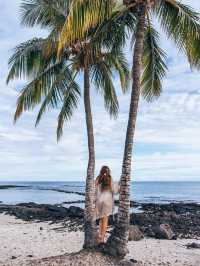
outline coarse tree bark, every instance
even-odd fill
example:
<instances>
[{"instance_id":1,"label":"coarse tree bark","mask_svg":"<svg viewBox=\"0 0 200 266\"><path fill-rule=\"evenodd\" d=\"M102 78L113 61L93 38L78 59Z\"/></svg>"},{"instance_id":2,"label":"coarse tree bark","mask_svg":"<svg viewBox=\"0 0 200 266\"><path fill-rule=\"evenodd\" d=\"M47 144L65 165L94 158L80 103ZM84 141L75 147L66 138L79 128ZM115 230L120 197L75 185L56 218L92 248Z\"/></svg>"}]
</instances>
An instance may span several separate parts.
<instances>
[{"instance_id":1,"label":"coarse tree bark","mask_svg":"<svg viewBox=\"0 0 200 266\"><path fill-rule=\"evenodd\" d=\"M90 83L89 70L87 65L85 65L84 70L84 98L85 114L87 130L88 144L89 157L88 162L86 182L85 203L85 231L84 248L93 248L96 244L96 222L94 218L95 212L95 185L94 181L95 161L95 156L94 139L93 126L91 106L90 99Z\"/></svg>"},{"instance_id":2,"label":"coarse tree bark","mask_svg":"<svg viewBox=\"0 0 200 266\"><path fill-rule=\"evenodd\" d=\"M133 80L131 98L127 130L126 137L121 177L120 186L119 206L118 215L117 221L109 239L106 246L105 251L114 256L124 257L128 252L127 246L129 229L129 225L130 217L129 213L130 207L130 189L131 171L131 167L133 147L134 136L140 95L141 82L142 62L142 58L144 45L145 25L145 9L144 5L141 5L138 12L138 22L136 34L135 38L135 42L133 60L133 66L132 70Z\"/></svg>"}]
</instances>

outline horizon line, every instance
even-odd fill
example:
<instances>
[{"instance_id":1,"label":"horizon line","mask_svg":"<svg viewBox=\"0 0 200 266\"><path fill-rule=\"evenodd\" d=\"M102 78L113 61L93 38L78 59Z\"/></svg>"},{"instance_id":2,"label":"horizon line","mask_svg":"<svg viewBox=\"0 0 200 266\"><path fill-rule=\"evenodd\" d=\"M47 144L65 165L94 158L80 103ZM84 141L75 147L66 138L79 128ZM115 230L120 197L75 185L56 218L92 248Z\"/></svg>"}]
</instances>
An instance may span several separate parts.
<instances>
[{"instance_id":1,"label":"horizon line","mask_svg":"<svg viewBox=\"0 0 200 266\"><path fill-rule=\"evenodd\" d=\"M84 182L87 180L27 180L29 181L25 180L0 180L0 184L2 182L6 183L4 182L26 182L24 183L29 182ZM200 178L199 180L131 180L131 182L150 182L148 183L153 182L164 182L162 183L167 182L200 182Z\"/></svg>"}]
</instances>

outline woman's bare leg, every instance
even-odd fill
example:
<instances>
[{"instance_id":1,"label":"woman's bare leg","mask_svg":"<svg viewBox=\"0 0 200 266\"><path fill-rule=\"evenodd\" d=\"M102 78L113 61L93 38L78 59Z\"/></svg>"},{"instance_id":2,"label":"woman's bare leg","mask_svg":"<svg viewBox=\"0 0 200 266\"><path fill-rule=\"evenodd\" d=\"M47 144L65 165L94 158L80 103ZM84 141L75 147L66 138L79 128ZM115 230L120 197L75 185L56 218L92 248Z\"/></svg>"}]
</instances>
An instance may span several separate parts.
<instances>
[{"instance_id":1,"label":"woman's bare leg","mask_svg":"<svg viewBox=\"0 0 200 266\"><path fill-rule=\"evenodd\" d=\"M101 240L104 244L105 242L105 236L107 231L108 223L108 217L103 217L102 220L102 227Z\"/></svg>"},{"instance_id":2,"label":"woman's bare leg","mask_svg":"<svg viewBox=\"0 0 200 266\"><path fill-rule=\"evenodd\" d=\"M100 218L99 223L99 237L98 242L101 242L102 238L102 233L103 227L102 218Z\"/></svg>"}]
</instances>

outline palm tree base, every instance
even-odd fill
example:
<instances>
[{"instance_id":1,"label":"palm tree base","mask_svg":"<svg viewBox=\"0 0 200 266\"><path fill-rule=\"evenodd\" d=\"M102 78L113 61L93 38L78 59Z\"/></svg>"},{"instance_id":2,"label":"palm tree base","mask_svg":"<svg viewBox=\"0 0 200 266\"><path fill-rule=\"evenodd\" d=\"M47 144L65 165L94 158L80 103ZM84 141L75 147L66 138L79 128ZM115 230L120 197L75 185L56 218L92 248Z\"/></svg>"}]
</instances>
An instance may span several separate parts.
<instances>
[{"instance_id":1,"label":"palm tree base","mask_svg":"<svg viewBox=\"0 0 200 266\"><path fill-rule=\"evenodd\" d=\"M85 222L85 238L83 248L86 249L93 249L97 247L97 231L95 223L90 224L92 223L90 222Z\"/></svg>"},{"instance_id":2,"label":"palm tree base","mask_svg":"<svg viewBox=\"0 0 200 266\"><path fill-rule=\"evenodd\" d=\"M127 226L123 226L116 225L111 234L104 248L104 252L109 255L116 257L123 258L129 253L127 246L128 240L128 233Z\"/></svg>"}]
</instances>

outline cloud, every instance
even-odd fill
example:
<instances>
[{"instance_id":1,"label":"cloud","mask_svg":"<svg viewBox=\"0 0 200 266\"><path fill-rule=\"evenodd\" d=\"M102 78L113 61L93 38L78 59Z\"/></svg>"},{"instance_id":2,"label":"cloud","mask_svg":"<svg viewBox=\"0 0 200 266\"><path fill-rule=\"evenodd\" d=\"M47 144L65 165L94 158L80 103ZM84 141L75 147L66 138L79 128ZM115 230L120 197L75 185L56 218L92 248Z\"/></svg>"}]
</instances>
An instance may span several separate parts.
<instances>
[{"instance_id":1,"label":"cloud","mask_svg":"<svg viewBox=\"0 0 200 266\"><path fill-rule=\"evenodd\" d=\"M47 33L38 28L28 29L19 25L19 8L20 0L0 1L0 7L2 15L0 19L0 58L1 62L0 85L0 180L84 180L86 172L88 155L84 108L82 99L71 121L65 125L64 136L58 144L56 138L56 127L58 111L52 111L45 115L39 126L35 129L34 124L37 110L24 114L17 124L13 126L13 116L19 91L25 84L25 80L18 80L11 83L7 86L5 82L8 71L7 62L15 45L35 36L42 36ZM200 161L199 156L200 142L199 138L200 132L200 125L199 121L200 113L200 76L198 72L191 70L184 56L177 52L173 44L162 33L161 38L161 44L168 55L167 59L169 70L168 74L163 83L163 94L158 100L147 104L143 99L140 102L134 146L133 175L133 180L200 180ZM130 93L123 95L120 91L119 80L114 78L120 105L120 112L117 120L111 119L104 109L104 104L101 96L92 89L92 105L94 124L96 155L96 176L102 164L111 166L113 179L118 179L120 177L130 98ZM191 5L200 12L200 2L185 0L183 2ZM125 48L130 64L132 60L129 48Z\"/></svg>"}]
</instances>

